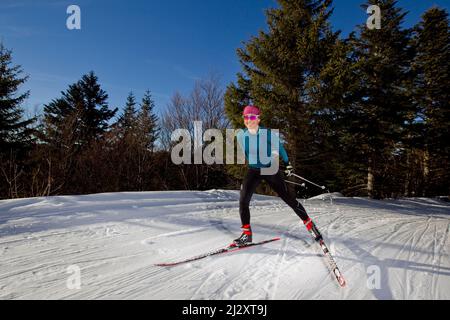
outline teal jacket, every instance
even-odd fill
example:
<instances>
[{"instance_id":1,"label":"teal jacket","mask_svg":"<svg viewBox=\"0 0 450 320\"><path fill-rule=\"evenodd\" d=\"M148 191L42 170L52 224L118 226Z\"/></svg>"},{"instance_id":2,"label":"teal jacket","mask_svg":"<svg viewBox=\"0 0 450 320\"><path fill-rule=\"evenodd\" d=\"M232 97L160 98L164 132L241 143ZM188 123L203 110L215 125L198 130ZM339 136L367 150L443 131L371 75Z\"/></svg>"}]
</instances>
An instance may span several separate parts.
<instances>
[{"instance_id":1,"label":"teal jacket","mask_svg":"<svg viewBox=\"0 0 450 320\"><path fill-rule=\"evenodd\" d=\"M288 155L278 135L274 133L269 129L260 126L256 135L251 134L248 129L240 130L237 135L237 140L249 164L249 167L257 169L270 167L273 160L273 154L278 154L281 159L287 164L289 163ZM267 152L267 156L266 159L260 159L260 148L264 153L264 148ZM278 141L278 149L276 146Z\"/></svg>"}]
</instances>

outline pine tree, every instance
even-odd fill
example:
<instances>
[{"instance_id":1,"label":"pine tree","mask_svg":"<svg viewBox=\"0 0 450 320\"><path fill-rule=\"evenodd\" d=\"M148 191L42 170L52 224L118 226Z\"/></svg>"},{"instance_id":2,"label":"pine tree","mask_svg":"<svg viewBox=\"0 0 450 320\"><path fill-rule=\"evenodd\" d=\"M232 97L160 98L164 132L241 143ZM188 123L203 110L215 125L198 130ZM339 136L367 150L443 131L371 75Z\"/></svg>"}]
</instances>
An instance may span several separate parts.
<instances>
[{"instance_id":1,"label":"pine tree","mask_svg":"<svg viewBox=\"0 0 450 320\"><path fill-rule=\"evenodd\" d=\"M29 92L19 93L19 87L27 81L28 77L22 75L23 72L20 65L12 66L12 52L4 47L3 43L0 43L0 198L13 198L20 197L23 193L24 171L26 167L26 156L32 145L32 136L34 132L30 126L36 119L31 119L25 120L23 115L24 111L21 107L21 105L29 95Z\"/></svg>"},{"instance_id":2,"label":"pine tree","mask_svg":"<svg viewBox=\"0 0 450 320\"><path fill-rule=\"evenodd\" d=\"M19 87L27 81L28 77L20 77L23 72L20 65L12 66L12 52L4 47L3 43L0 43L0 153L4 153L9 154L11 150L17 150L23 148L26 143L30 141L31 130L29 127L34 121L34 119L24 120L23 114L24 110L19 106L29 97L29 92L19 93Z\"/></svg>"},{"instance_id":3,"label":"pine tree","mask_svg":"<svg viewBox=\"0 0 450 320\"><path fill-rule=\"evenodd\" d=\"M132 92L130 92L127 98L126 104L122 114L119 118L117 124L120 130L122 135L130 134L136 130L137 124L136 98Z\"/></svg>"},{"instance_id":4,"label":"pine tree","mask_svg":"<svg viewBox=\"0 0 450 320\"><path fill-rule=\"evenodd\" d=\"M450 87L450 72L449 68L450 54L450 35L448 14L445 10L434 7L424 13L422 20L416 27L414 41L417 52L413 65L416 73L415 84L415 101L418 107L419 130L416 134L420 137L422 154L423 172L423 183L426 187L422 195L450 194L449 184L450 160L450 135L449 131L450 125Z\"/></svg>"},{"instance_id":5,"label":"pine tree","mask_svg":"<svg viewBox=\"0 0 450 320\"><path fill-rule=\"evenodd\" d=\"M317 109L314 118L316 131L314 135L322 138L324 142L321 147L328 156L326 160L327 167L325 179L327 186L333 190L339 190L349 196L364 194L367 186L365 173L367 169L364 158L360 153L360 147L355 142L354 132L350 131L352 127L351 107L355 100L358 100L360 88L360 80L356 73L360 66L356 63L352 54L353 50L348 40L339 40L336 44L328 62L321 71L319 77L310 84L316 88L311 96L316 106L325 106Z\"/></svg>"},{"instance_id":6,"label":"pine tree","mask_svg":"<svg viewBox=\"0 0 450 320\"><path fill-rule=\"evenodd\" d=\"M62 138L70 127L72 143L80 147L87 145L91 140L100 139L109 127L109 120L117 113L117 108L113 110L109 109L107 101L108 97L107 93L102 89L94 72L90 72L89 74L85 75L77 83L70 85L68 90L62 93L62 97L54 100L49 104L44 106L44 114L46 126L46 134L52 141L60 144Z\"/></svg>"},{"instance_id":7,"label":"pine tree","mask_svg":"<svg viewBox=\"0 0 450 320\"><path fill-rule=\"evenodd\" d=\"M154 112L155 104L152 99L150 91L146 91L144 96L140 105L140 109L137 116L137 144L136 148L137 172L137 187L139 191L148 190L154 190L157 184L157 176L155 158L155 145L159 135L158 118Z\"/></svg>"},{"instance_id":8,"label":"pine tree","mask_svg":"<svg viewBox=\"0 0 450 320\"><path fill-rule=\"evenodd\" d=\"M238 83L229 85L225 97L226 113L236 127L242 127L242 107L250 102L259 105L262 110L262 125L273 128L279 128L285 139L291 162L310 177L321 173L326 166L324 160L328 157L323 151L323 137L318 136L314 121L315 116L321 112L322 106L316 105L312 97L316 88L313 84L328 61L338 41L339 33L332 32L329 20L331 13L331 0L314 1L310 0L278 0L279 8L266 10L268 32L261 32L246 43L244 48L238 49L238 55L244 71L238 75Z\"/></svg>"},{"instance_id":9,"label":"pine tree","mask_svg":"<svg viewBox=\"0 0 450 320\"><path fill-rule=\"evenodd\" d=\"M138 121L138 126L143 147L154 152L155 144L159 136L160 129L158 125L158 118L154 111L155 105L151 95L150 91L146 91L141 103L139 112L137 117Z\"/></svg>"},{"instance_id":10,"label":"pine tree","mask_svg":"<svg viewBox=\"0 0 450 320\"><path fill-rule=\"evenodd\" d=\"M102 156L102 143L109 127L109 122L118 109L110 110L107 103L108 95L102 90L95 73L91 72L77 82L73 84L63 93L61 97L44 106L44 113L41 140L45 142L42 153L43 161L49 164L48 180L52 182L48 186L47 194L57 194L66 193L70 194L88 192L102 188L93 182L99 183L95 179L96 169L92 164L98 158Z\"/></svg>"},{"instance_id":11,"label":"pine tree","mask_svg":"<svg viewBox=\"0 0 450 320\"><path fill-rule=\"evenodd\" d=\"M397 153L402 152L404 139L406 134L405 123L411 120L414 110L410 95L407 90L412 78L411 67L411 61L413 53L411 46L411 29L402 29L402 23L406 14L400 8L396 7L397 1L391 0L370 0L368 5L375 4L381 7L382 19L382 28L371 30L364 25L359 27L359 34L351 33L349 41L352 48L354 79L358 79L359 84L353 93L353 102L347 107L341 120L347 124L344 137L348 143L353 143L360 158L364 159L367 175L367 191L369 196L377 198L388 196L402 186L394 186L395 182L391 179L394 159Z\"/></svg>"}]
</instances>

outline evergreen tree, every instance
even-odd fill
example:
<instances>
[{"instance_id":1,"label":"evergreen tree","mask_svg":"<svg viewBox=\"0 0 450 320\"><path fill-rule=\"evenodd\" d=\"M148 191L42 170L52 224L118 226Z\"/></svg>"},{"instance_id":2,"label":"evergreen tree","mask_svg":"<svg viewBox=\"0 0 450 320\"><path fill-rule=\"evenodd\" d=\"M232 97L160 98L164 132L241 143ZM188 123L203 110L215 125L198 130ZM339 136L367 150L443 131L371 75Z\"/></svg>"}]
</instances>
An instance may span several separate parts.
<instances>
[{"instance_id":1,"label":"evergreen tree","mask_svg":"<svg viewBox=\"0 0 450 320\"><path fill-rule=\"evenodd\" d=\"M29 92L19 93L19 87L27 81L28 77L22 75L23 72L20 65L12 66L12 52L4 47L3 43L0 43L0 198L13 198L20 197L23 191L24 171L26 168L26 157L31 146L33 130L29 127L36 119L25 120L23 115L24 111L21 107L21 105L29 95Z\"/></svg>"},{"instance_id":2,"label":"evergreen tree","mask_svg":"<svg viewBox=\"0 0 450 320\"><path fill-rule=\"evenodd\" d=\"M49 104L44 107L44 114L46 126L46 136L56 142L67 132L67 128L71 128L72 142L80 147L84 146L94 139L100 139L109 127L109 121L116 113L118 109L110 110L107 103L108 96L106 92L102 89L94 72L90 72L89 74L85 75L77 83L70 85L68 90L62 93L62 97L54 100Z\"/></svg>"},{"instance_id":3,"label":"evergreen tree","mask_svg":"<svg viewBox=\"0 0 450 320\"><path fill-rule=\"evenodd\" d=\"M313 1L309 0L278 0L279 8L266 10L267 22L269 27L267 32L260 31L259 34L246 43L244 48L238 49L238 55L244 71L238 75L238 83L229 85L225 97L225 105L227 114L236 127L242 127L242 107L250 102L260 106L263 113L262 124L274 128L280 128L286 142L291 162L305 174L311 177L316 177L327 168L326 160L330 157L323 150L326 137L321 136L314 118L321 113L322 106L316 104L312 98L316 88L314 84L323 68L327 63L338 41L339 34L332 31L328 20L332 13L330 0Z\"/></svg>"},{"instance_id":4,"label":"evergreen tree","mask_svg":"<svg viewBox=\"0 0 450 320\"><path fill-rule=\"evenodd\" d=\"M352 95L353 100L342 115L341 121L347 125L342 138L347 144L352 143L355 147L355 159L363 159L366 168L368 196L376 198L390 196L392 192L400 192L402 185L395 185L395 179L391 179L394 159L404 148L404 141L408 132L405 128L405 123L410 122L414 114L414 110L410 95L407 90L410 85L412 77L411 68L411 61L413 54L411 43L411 29L402 29L402 23L406 14L400 8L396 7L397 1L391 0L370 0L368 5L376 4L380 7L382 15L382 29L369 30L365 25L359 26L359 34L351 33L349 42L353 49L352 56L354 64L352 69L354 73L353 78L359 82Z\"/></svg>"},{"instance_id":5,"label":"evergreen tree","mask_svg":"<svg viewBox=\"0 0 450 320\"><path fill-rule=\"evenodd\" d=\"M133 93L131 91L127 97L127 101L122 114L119 118L117 124L121 131L122 135L126 135L136 130L137 122L136 99Z\"/></svg>"},{"instance_id":6,"label":"evergreen tree","mask_svg":"<svg viewBox=\"0 0 450 320\"><path fill-rule=\"evenodd\" d=\"M28 77L22 77L21 75L23 72L20 65L12 66L12 52L4 47L3 43L0 43L0 153L4 153L9 154L11 150L17 151L25 146L30 140L31 129L29 127L34 121L34 119L24 120L23 115L24 111L21 107L21 105L29 95L29 92L19 93L19 87L27 81Z\"/></svg>"},{"instance_id":7,"label":"evergreen tree","mask_svg":"<svg viewBox=\"0 0 450 320\"><path fill-rule=\"evenodd\" d=\"M361 154L359 144L355 142L358 138L353 130L352 107L354 100L358 100L360 88L360 81L357 71L360 66L355 60L352 54L353 50L348 40L338 41L328 62L321 71L320 75L312 85L316 88L312 96L315 105L327 107L318 109L314 121L317 131L316 135L324 137L324 143L322 147L328 155L327 163L328 173L325 182L333 190L339 190L348 196L367 194L367 188L366 177L367 167L365 159Z\"/></svg>"},{"instance_id":8,"label":"evergreen tree","mask_svg":"<svg viewBox=\"0 0 450 320\"><path fill-rule=\"evenodd\" d=\"M102 187L97 185L99 180L95 180L99 168L94 166L95 160L102 156L102 146L105 134L109 128L109 121L118 109L110 110L107 103L108 96L105 91L101 89L98 79L92 71L74 84L70 85L67 91L63 92L61 97L44 106L44 115L41 139L45 143L42 154L43 160L49 165L48 181L52 181L48 186L48 194L74 194L93 191L93 189Z\"/></svg>"},{"instance_id":9,"label":"evergreen tree","mask_svg":"<svg viewBox=\"0 0 450 320\"><path fill-rule=\"evenodd\" d=\"M423 170L423 185L427 186L421 191L422 195L449 194L450 166L450 105L450 97L449 93L450 75L449 65L450 57L450 38L448 14L445 10L433 7L422 16L422 20L416 27L414 42L417 51L413 66L416 73L414 98L418 109L417 117L420 130L416 131L416 135L421 143Z\"/></svg>"},{"instance_id":10,"label":"evergreen tree","mask_svg":"<svg viewBox=\"0 0 450 320\"><path fill-rule=\"evenodd\" d=\"M141 103L139 112L138 117L138 127L142 143L144 148L153 152L155 147L155 144L159 136L160 129L158 125L158 117L154 112L155 104L152 98L150 91L146 91Z\"/></svg>"},{"instance_id":11,"label":"evergreen tree","mask_svg":"<svg viewBox=\"0 0 450 320\"><path fill-rule=\"evenodd\" d=\"M158 173L156 169L157 165L155 162L155 144L158 138L159 134L158 118L154 112L155 103L152 99L150 91L146 91L141 103L139 112L137 118L137 136L138 140L137 155L137 186L139 191L148 190L154 190L158 183L157 180Z\"/></svg>"}]
</instances>

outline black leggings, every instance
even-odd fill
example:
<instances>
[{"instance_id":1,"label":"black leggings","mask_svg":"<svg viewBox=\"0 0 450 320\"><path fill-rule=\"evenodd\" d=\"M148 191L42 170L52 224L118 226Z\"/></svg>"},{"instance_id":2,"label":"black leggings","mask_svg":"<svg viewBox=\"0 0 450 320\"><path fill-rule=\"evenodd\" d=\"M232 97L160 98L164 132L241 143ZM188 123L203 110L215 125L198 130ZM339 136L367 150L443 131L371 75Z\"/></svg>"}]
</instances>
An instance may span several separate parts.
<instances>
[{"instance_id":1,"label":"black leggings","mask_svg":"<svg viewBox=\"0 0 450 320\"><path fill-rule=\"evenodd\" d=\"M250 212L249 207L250 201L257 187L263 179L269 184L269 185L281 198L285 203L289 205L300 218L305 221L309 218L304 207L296 199L296 198L290 195L280 171L279 171L274 175L261 175L261 170L249 168L248 172L241 187L240 196L240 216L242 225L250 224Z\"/></svg>"}]
</instances>

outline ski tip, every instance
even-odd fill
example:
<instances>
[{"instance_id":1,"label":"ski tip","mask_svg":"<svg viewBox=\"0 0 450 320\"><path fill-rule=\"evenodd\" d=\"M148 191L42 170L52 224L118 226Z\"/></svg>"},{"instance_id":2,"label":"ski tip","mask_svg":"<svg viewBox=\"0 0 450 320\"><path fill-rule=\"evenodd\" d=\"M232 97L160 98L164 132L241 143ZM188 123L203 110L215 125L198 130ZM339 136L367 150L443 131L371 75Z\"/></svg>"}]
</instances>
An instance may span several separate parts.
<instances>
[{"instance_id":1,"label":"ski tip","mask_svg":"<svg viewBox=\"0 0 450 320\"><path fill-rule=\"evenodd\" d=\"M346 287L346 283L345 279L342 278L338 280L339 284L342 288L345 288Z\"/></svg>"},{"instance_id":2,"label":"ski tip","mask_svg":"<svg viewBox=\"0 0 450 320\"><path fill-rule=\"evenodd\" d=\"M281 237L275 237L277 238L273 238L269 240L263 241L264 243L268 243L281 240Z\"/></svg>"},{"instance_id":3,"label":"ski tip","mask_svg":"<svg viewBox=\"0 0 450 320\"><path fill-rule=\"evenodd\" d=\"M279 237L275 237L277 238L274 238L258 242L253 243L253 245L264 244L273 242L281 240L281 238Z\"/></svg>"}]
</instances>

